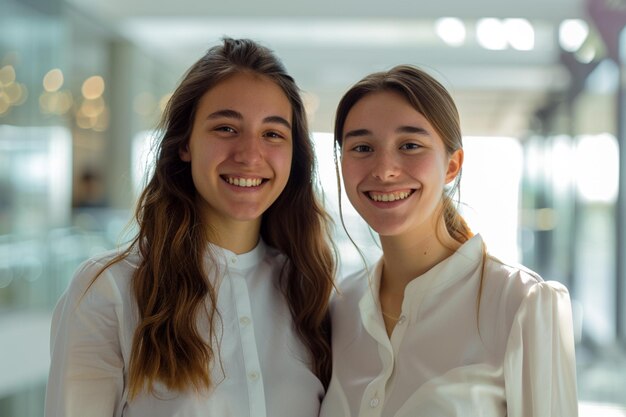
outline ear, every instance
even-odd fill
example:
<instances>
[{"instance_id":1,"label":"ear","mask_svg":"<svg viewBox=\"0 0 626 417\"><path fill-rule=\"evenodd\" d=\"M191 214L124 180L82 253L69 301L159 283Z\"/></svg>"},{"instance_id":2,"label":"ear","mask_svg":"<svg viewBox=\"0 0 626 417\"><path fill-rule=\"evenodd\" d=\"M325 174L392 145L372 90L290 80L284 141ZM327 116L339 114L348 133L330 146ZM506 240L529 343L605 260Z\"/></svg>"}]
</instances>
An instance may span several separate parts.
<instances>
[{"instance_id":1,"label":"ear","mask_svg":"<svg viewBox=\"0 0 626 417\"><path fill-rule=\"evenodd\" d=\"M186 162L190 162L191 160L191 155L189 149L189 143L187 142L184 146L179 149L179 156L182 161Z\"/></svg>"},{"instance_id":2,"label":"ear","mask_svg":"<svg viewBox=\"0 0 626 417\"><path fill-rule=\"evenodd\" d=\"M463 149L457 149L449 158L448 162L448 166L446 174L446 184L448 184L454 180L461 170L462 164L463 166L464 153Z\"/></svg>"}]
</instances>

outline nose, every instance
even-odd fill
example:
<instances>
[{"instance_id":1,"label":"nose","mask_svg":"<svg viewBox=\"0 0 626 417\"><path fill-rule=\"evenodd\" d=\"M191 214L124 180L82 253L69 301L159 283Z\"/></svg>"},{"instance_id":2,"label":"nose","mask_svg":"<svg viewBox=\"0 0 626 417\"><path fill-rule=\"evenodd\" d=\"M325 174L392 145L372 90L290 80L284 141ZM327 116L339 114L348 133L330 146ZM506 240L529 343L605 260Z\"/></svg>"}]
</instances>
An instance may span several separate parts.
<instances>
[{"instance_id":1,"label":"nose","mask_svg":"<svg viewBox=\"0 0 626 417\"><path fill-rule=\"evenodd\" d=\"M379 180L384 181L395 178L399 176L400 170L399 164L396 156L390 152L385 150L383 151L379 151L376 155L373 162L372 176Z\"/></svg>"},{"instance_id":2,"label":"nose","mask_svg":"<svg viewBox=\"0 0 626 417\"><path fill-rule=\"evenodd\" d=\"M234 148L234 160L238 163L249 165L253 165L263 159L261 139L253 134L247 133L248 134L243 134L237 138Z\"/></svg>"}]
</instances>

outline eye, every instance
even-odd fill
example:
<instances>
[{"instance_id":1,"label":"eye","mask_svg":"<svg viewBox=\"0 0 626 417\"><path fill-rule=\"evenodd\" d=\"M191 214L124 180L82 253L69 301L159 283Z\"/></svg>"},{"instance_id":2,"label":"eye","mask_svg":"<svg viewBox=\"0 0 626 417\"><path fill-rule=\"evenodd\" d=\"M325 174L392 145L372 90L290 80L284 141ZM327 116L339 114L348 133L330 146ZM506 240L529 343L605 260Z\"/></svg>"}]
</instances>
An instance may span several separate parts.
<instances>
[{"instance_id":1,"label":"eye","mask_svg":"<svg viewBox=\"0 0 626 417\"><path fill-rule=\"evenodd\" d=\"M269 131L265 133L264 136L271 139L284 139L285 137L285 135L277 131Z\"/></svg>"},{"instance_id":2,"label":"eye","mask_svg":"<svg viewBox=\"0 0 626 417\"><path fill-rule=\"evenodd\" d=\"M214 130L218 132L231 133L236 133L236 131L233 127L226 125L222 125L214 128Z\"/></svg>"},{"instance_id":3,"label":"eye","mask_svg":"<svg viewBox=\"0 0 626 417\"><path fill-rule=\"evenodd\" d=\"M370 146L361 144L362 145L357 145L352 148L352 150L358 153L361 153L372 152L372 148Z\"/></svg>"},{"instance_id":4,"label":"eye","mask_svg":"<svg viewBox=\"0 0 626 417\"><path fill-rule=\"evenodd\" d=\"M412 143L412 142L410 143L406 143L402 145L401 145L400 149L403 150L417 150L419 149L423 146L417 143Z\"/></svg>"}]
</instances>

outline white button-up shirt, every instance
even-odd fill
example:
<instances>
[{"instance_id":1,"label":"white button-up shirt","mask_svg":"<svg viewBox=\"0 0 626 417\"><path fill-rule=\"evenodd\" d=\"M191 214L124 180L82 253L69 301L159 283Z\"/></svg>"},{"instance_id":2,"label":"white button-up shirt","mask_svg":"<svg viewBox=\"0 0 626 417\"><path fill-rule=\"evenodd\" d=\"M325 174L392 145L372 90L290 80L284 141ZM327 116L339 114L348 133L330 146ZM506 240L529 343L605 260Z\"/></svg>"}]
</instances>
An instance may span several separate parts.
<instances>
[{"instance_id":1,"label":"white button-up shirt","mask_svg":"<svg viewBox=\"0 0 626 417\"><path fill-rule=\"evenodd\" d=\"M47 390L45 411L47 417L171 417L175 416L240 417L317 417L324 390L321 383L311 370L308 353L294 332L291 314L277 283L285 257L261 241L252 252L240 255L212 246L218 262L219 280L211 278L218 289L218 309L222 318L215 323L218 333L220 361L211 368L212 380L217 384L209 393L197 394L193 392L180 393L168 391L162 384L156 384L154 396L145 392L131 401L128 397L128 369L133 336L138 320L136 305L130 289L131 277L140 259L136 254L106 269L90 288L86 290L93 277L115 253L109 253L83 263L54 311L51 335L51 368ZM206 317L198 328L207 329ZM217 270L209 267L207 255L207 270Z\"/></svg>"},{"instance_id":2,"label":"white button-up shirt","mask_svg":"<svg viewBox=\"0 0 626 417\"><path fill-rule=\"evenodd\" d=\"M332 304L333 350L333 376L321 410L320 417L471 417L573 417L577 416L577 402L573 329L569 296L566 288L555 282L544 282L538 275L522 267L508 265L488 255L484 271L482 295L477 317L477 299L482 267L482 239L477 235L459 248L453 255L407 285L402 306L402 314L389 338L386 331L378 299L382 260L369 272L363 271L345 279Z\"/></svg>"}]
</instances>

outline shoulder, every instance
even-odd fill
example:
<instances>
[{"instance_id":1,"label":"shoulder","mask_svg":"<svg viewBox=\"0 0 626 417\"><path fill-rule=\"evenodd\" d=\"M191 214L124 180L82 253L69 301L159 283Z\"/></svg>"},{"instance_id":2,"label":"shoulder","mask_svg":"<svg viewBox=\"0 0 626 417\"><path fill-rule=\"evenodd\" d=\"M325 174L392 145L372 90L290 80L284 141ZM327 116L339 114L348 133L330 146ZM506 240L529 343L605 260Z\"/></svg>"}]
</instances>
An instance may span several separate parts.
<instances>
[{"instance_id":1,"label":"shoulder","mask_svg":"<svg viewBox=\"0 0 626 417\"><path fill-rule=\"evenodd\" d=\"M132 250L127 256L120 259L115 259L124 254L125 248L120 248L101 253L90 258L81 263L76 270L70 282L66 291L65 297L76 300L77 301L81 299L91 300L102 297L112 299L117 299L121 297L121 293L125 292L135 270L139 264L140 260L139 254Z\"/></svg>"},{"instance_id":2,"label":"shoulder","mask_svg":"<svg viewBox=\"0 0 626 417\"><path fill-rule=\"evenodd\" d=\"M487 253L484 274L483 300L492 300L498 304L500 309L504 309L503 313L510 321L524 304L535 302L541 303L540 299L565 298L569 301L568 289L561 283L554 281L546 281L536 272L522 265L504 261Z\"/></svg>"},{"instance_id":3,"label":"shoulder","mask_svg":"<svg viewBox=\"0 0 626 417\"><path fill-rule=\"evenodd\" d=\"M520 264L504 261L496 257L491 254L487 253L485 260L484 277L485 285L497 288L506 294L523 296L528 293L533 286L545 280L536 272Z\"/></svg>"}]
</instances>

